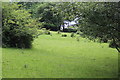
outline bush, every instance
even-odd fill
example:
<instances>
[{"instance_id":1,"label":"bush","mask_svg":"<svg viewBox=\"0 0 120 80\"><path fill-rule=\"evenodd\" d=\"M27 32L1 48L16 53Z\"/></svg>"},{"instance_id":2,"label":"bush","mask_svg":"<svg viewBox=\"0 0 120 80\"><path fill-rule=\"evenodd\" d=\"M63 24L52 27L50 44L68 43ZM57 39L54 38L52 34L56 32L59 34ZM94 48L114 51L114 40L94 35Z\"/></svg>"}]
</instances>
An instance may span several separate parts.
<instances>
[{"instance_id":1,"label":"bush","mask_svg":"<svg viewBox=\"0 0 120 80\"><path fill-rule=\"evenodd\" d=\"M38 24L36 20L31 18L29 12L25 10L19 8L19 5L16 3L11 3L13 4L7 3L3 3L2 10L3 8L2 21L3 25L2 30L3 34L2 32L2 41L3 39L2 43L3 47L10 47L25 48L31 48L32 44L33 38L36 34L37 30L36 28L38 25L36 24ZM10 6L12 7L9 7Z\"/></svg>"},{"instance_id":2,"label":"bush","mask_svg":"<svg viewBox=\"0 0 120 80\"><path fill-rule=\"evenodd\" d=\"M33 33L35 32L31 30L31 32L27 27L26 29L22 29L21 31L21 29L17 29L13 28L13 30L9 30L9 31L4 30L4 27L3 29L3 37L2 35L3 43L3 47L11 47L24 48L31 48L32 44L33 38L34 37L32 33Z\"/></svg>"}]
</instances>

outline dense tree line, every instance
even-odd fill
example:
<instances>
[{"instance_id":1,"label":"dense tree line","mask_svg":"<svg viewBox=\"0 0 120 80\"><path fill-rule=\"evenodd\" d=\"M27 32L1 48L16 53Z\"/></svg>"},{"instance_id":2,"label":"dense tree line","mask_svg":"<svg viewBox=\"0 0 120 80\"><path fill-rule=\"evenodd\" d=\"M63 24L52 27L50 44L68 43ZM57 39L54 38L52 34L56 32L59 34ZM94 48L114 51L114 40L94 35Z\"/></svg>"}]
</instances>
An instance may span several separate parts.
<instances>
[{"instance_id":1,"label":"dense tree line","mask_svg":"<svg viewBox=\"0 0 120 80\"><path fill-rule=\"evenodd\" d=\"M30 38L29 40L32 41L34 33L35 25L40 28L44 28L57 31L58 30L59 30L61 24L63 24L63 21L66 20L72 21L73 20L76 18L79 18L79 25L78 31L81 31L85 37L86 37L93 40L94 39L98 39L104 42L106 42L110 41L110 47L115 47L120 53L120 37L119 39L120 31L120 25L119 27L120 16L119 11L120 13L120 6L119 2L60 2L54 3L52 2L46 3L40 2L42 3L34 2L36 3L24 2L20 2L18 3L11 3L3 4L3 42L5 45L8 44L12 44L12 46L15 46L17 42L22 41L23 43L24 41L15 39L23 39L20 37L18 38L18 35L27 36L29 35L29 37L28 38L26 37L26 39ZM15 45L13 41L17 41L15 43ZM11 36L13 37L11 40ZM10 7L7 6L12 6ZM29 30L34 30L32 31ZM17 38L16 36L17 34Z\"/></svg>"},{"instance_id":2,"label":"dense tree line","mask_svg":"<svg viewBox=\"0 0 120 80\"><path fill-rule=\"evenodd\" d=\"M120 25L119 27L120 21L119 23L120 19L120 13L119 15L120 10L120 6L118 2L109 2L105 3L86 3L82 4L83 8L82 10L80 6L80 10L82 11L82 19L79 21L81 22L80 31L81 29L84 35L85 33L86 37L94 39L98 38L103 41L107 41L106 42L109 40L111 41L110 43L110 47L115 47L118 51L119 53L120 51L120 36L119 38L120 32Z\"/></svg>"},{"instance_id":3,"label":"dense tree line","mask_svg":"<svg viewBox=\"0 0 120 80\"><path fill-rule=\"evenodd\" d=\"M56 5L60 5L58 6L62 8L58 9L63 13L64 19L72 20L73 19L77 17L78 19L79 17L79 24L80 22L78 30L80 30L83 34L86 37L92 40L97 39L101 40L102 42L106 42L110 41L110 45L109 46L117 49L118 52L120 52L120 36L119 38L120 32L120 13L119 15L120 9L120 3L118 2L100 2L102 3L98 2L70 2L66 3L60 3Z\"/></svg>"}]
</instances>

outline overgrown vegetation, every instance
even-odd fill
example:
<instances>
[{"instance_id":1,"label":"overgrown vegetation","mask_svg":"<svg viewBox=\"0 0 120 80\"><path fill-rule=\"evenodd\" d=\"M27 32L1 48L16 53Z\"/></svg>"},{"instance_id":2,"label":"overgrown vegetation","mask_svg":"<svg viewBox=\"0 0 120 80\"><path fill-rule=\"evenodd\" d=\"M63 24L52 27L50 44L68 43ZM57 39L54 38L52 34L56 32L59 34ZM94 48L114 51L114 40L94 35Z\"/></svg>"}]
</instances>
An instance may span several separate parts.
<instances>
[{"instance_id":1,"label":"overgrown vegetation","mask_svg":"<svg viewBox=\"0 0 120 80\"><path fill-rule=\"evenodd\" d=\"M59 3L43 2L40 3L36 2L33 3L29 2L13 2L9 3L2 3L2 24L3 26L2 31L3 49L2 47L3 53L3 77L6 78L63 78L118 78L118 54L114 48L116 48L119 53L120 51L120 30L119 26L120 18L119 14L120 10L119 3L103 2L99 3L99 2L58 2ZM64 21L68 20L68 22L71 22L76 19L80 23L74 26L70 25L68 23L64 23ZM68 28L66 28L65 24L68 24L68 26ZM63 29L60 28L61 24ZM17 49L21 47L23 49ZM32 48L30 49L24 49L26 48Z\"/></svg>"},{"instance_id":2,"label":"overgrown vegetation","mask_svg":"<svg viewBox=\"0 0 120 80\"><path fill-rule=\"evenodd\" d=\"M35 12L35 14L36 12L35 17L39 18L39 21L43 23L43 28L49 29L53 31L56 31L60 29L60 26L62 22L62 15L59 13L57 11L58 8L54 8L56 5L56 3L39 3Z\"/></svg>"},{"instance_id":3,"label":"overgrown vegetation","mask_svg":"<svg viewBox=\"0 0 120 80\"><path fill-rule=\"evenodd\" d=\"M60 26L64 24L63 23L64 20L68 20L71 21L75 19L76 18L78 18L79 23L77 26L79 27L76 29L68 29L66 30L63 25L63 30L63 31L70 32L76 32L84 37L88 38L91 40L97 41L94 39L99 39L101 43L102 42L106 42L104 43L110 42L110 47L114 47L115 48L120 52L120 39L119 34L120 36L119 21L120 21L119 14L120 11L119 6L119 2L100 2L102 3L96 2L97 3L91 2L84 2L86 3L80 2L66 2L50 3L52 2L45 3L41 2L43 3L34 2L36 3L24 2L19 2L17 3L7 3L3 4L3 45L5 45L13 47L20 47L23 45L17 46L20 44L16 44L19 42L25 46L27 47L27 45L31 45L32 39L33 41L33 36L37 31L34 30L35 26L39 27L39 29L44 28L48 29L46 30L58 31L60 30ZM25 44L26 43L21 36L22 36L26 37L29 43ZM112 46L111 46L111 42L113 44ZM10 6L12 7L7 7Z\"/></svg>"},{"instance_id":4,"label":"overgrown vegetation","mask_svg":"<svg viewBox=\"0 0 120 80\"><path fill-rule=\"evenodd\" d=\"M16 3L3 3L2 8L3 11L2 16L2 25L3 23L2 33L3 47L11 47L26 48L30 48L32 45L33 38L37 33L36 34L37 30L37 27L39 23L35 20L36 19L31 18L31 14L27 11L23 9L21 9L21 6L23 5L19 5Z\"/></svg>"},{"instance_id":5,"label":"overgrown vegetation","mask_svg":"<svg viewBox=\"0 0 120 80\"><path fill-rule=\"evenodd\" d=\"M114 46L118 51L119 53L120 51L120 39L119 34L120 36L119 22L120 18L119 17L120 8L119 7L119 3L117 2L109 2L105 3L85 3L81 4L83 7L84 8L80 7L81 11L82 14L80 15L82 16L81 21L80 19L81 24L80 28L85 35L87 35L88 38L93 39L99 38L99 39L103 41L101 42L107 42L108 40L112 40L110 41L115 45L111 45Z\"/></svg>"}]
</instances>

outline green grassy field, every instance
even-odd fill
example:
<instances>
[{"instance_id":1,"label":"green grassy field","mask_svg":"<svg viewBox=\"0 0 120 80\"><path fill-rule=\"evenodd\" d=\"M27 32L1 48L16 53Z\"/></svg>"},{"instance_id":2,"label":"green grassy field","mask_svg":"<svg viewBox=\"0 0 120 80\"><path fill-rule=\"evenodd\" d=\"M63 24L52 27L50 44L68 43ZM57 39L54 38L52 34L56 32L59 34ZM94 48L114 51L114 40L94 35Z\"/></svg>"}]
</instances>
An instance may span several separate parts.
<instances>
[{"instance_id":1,"label":"green grassy field","mask_svg":"<svg viewBox=\"0 0 120 80\"><path fill-rule=\"evenodd\" d=\"M61 34L58 34L56 33L54 31L52 36L48 35L41 35L37 38L34 40L32 49L22 49L8 48L4 48L2 49L3 55L2 54L3 59L3 63L2 68L3 66L3 71L2 73L4 78L113 78L117 77L118 73L118 54L116 50L108 47L108 44L104 43L101 44L96 42L93 42L83 38L80 38L80 39L79 43L75 38L71 38L69 33L65 33L68 34L68 37L61 37Z\"/></svg>"}]
</instances>

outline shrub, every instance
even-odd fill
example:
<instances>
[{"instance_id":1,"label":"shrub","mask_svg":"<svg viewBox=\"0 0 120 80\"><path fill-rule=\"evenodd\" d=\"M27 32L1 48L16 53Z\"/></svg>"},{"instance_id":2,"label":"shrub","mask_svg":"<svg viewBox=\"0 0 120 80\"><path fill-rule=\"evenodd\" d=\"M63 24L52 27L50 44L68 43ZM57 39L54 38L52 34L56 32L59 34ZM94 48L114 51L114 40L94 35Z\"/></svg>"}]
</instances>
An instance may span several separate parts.
<instances>
[{"instance_id":1,"label":"shrub","mask_svg":"<svg viewBox=\"0 0 120 80\"><path fill-rule=\"evenodd\" d=\"M18 8L21 7L17 4L15 3L9 4L11 3L3 3L2 10L3 8L2 20L3 18L2 22L3 24L2 33L3 31L2 36L2 41L3 39L2 43L3 47L10 47L25 48L31 48L32 44L33 38L36 34L37 31L36 27L39 25L36 24L38 24L36 20L31 18L30 16L31 16L28 11ZM12 7L9 7L10 6Z\"/></svg>"}]
</instances>

